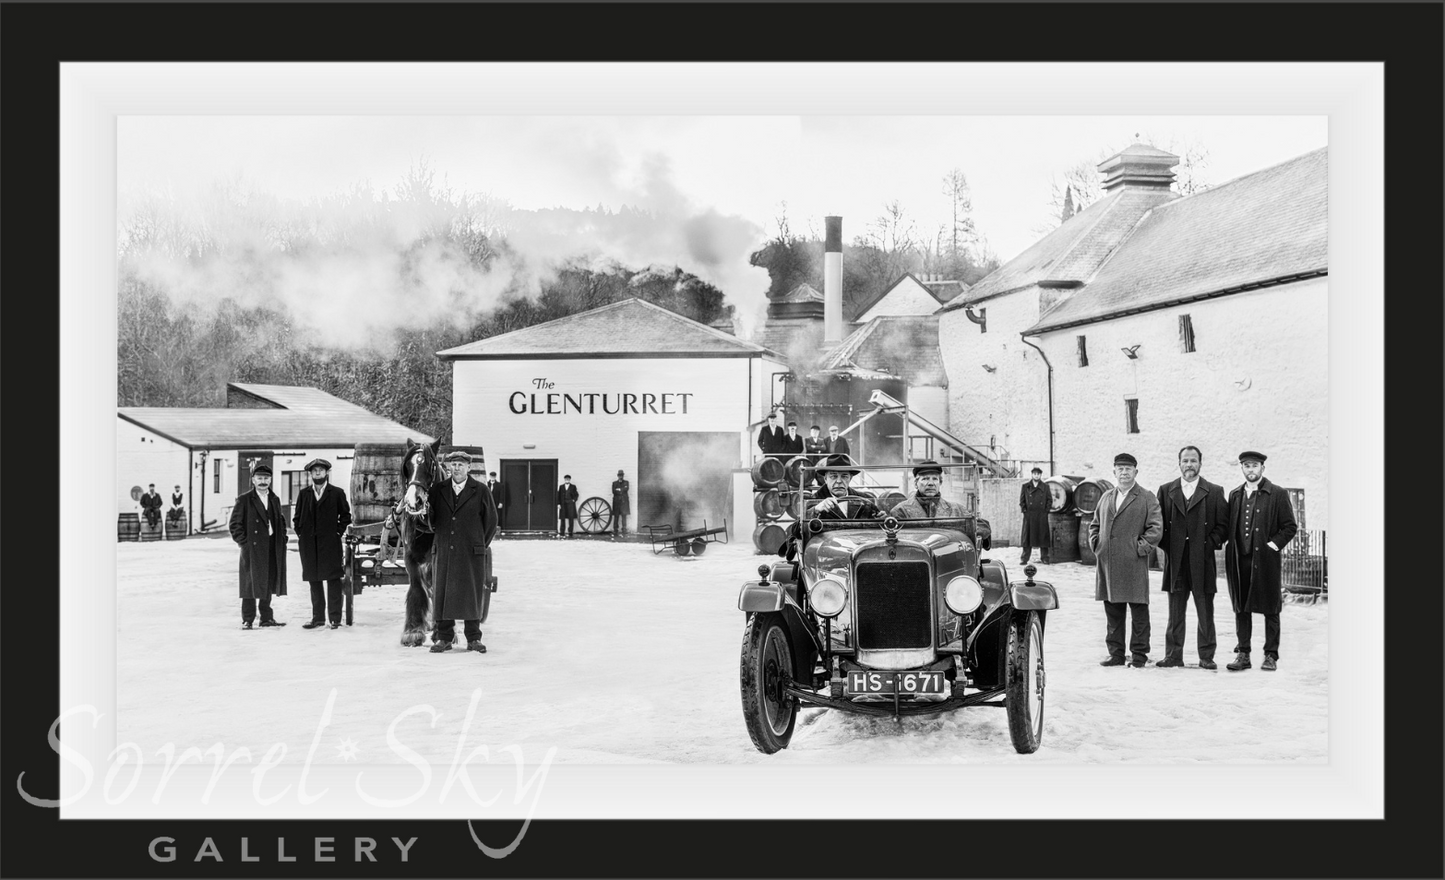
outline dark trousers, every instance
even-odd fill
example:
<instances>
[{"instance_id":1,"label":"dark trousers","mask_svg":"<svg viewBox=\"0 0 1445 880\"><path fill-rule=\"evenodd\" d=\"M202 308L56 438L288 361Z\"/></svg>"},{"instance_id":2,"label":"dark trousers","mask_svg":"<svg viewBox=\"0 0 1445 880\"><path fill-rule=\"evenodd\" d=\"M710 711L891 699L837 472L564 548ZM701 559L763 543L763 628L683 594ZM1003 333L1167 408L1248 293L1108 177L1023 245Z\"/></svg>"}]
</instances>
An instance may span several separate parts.
<instances>
[{"instance_id":1,"label":"dark trousers","mask_svg":"<svg viewBox=\"0 0 1445 880\"><path fill-rule=\"evenodd\" d=\"M341 579L326 579L324 591L322 581L309 581L312 609L312 622L322 622L328 618L328 604L330 623L341 623L344 599Z\"/></svg>"},{"instance_id":2,"label":"dark trousers","mask_svg":"<svg viewBox=\"0 0 1445 880\"><path fill-rule=\"evenodd\" d=\"M612 519L612 531L614 535L623 534L628 532L626 521L628 514L613 514Z\"/></svg>"},{"instance_id":3,"label":"dark trousers","mask_svg":"<svg viewBox=\"0 0 1445 880\"><path fill-rule=\"evenodd\" d=\"M1148 603L1120 603L1104 601L1106 617L1106 643L1110 656L1121 660L1125 655L1124 632L1126 609L1132 618L1132 629L1129 646L1135 660L1143 661L1149 652L1150 626Z\"/></svg>"},{"instance_id":4,"label":"dark trousers","mask_svg":"<svg viewBox=\"0 0 1445 880\"><path fill-rule=\"evenodd\" d=\"M1278 650L1280 639L1280 613L1263 613L1265 621L1265 638L1263 651L1266 656L1278 660ZM1248 612L1235 614L1237 638L1236 652L1248 655L1251 651L1252 629L1252 614Z\"/></svg>"},{"instance_id":5,"label":"dark trousers","mask_svg":"<svg viewBox=\"0 0 1445 880\"><path fill-rule=\"evenodd\" d=\"M243 597L242 602L242 614L243 622L250 623L256 619L258 600L253 597ZM259 601L260 618L262 622L274 620L274 614L271 605L271 595L268 591Z\"/></svg>"},{"instance_id":6,"label":"dark trousers","mask_svg":"<svg viewBox=\"0 0 1445 880\"><path fill-rule=\"evenodd\" d=\"M437 619L435 623L435 628L433 634L433 641L443 643L451 643L455 636L455 619ZM480 619L465 619L463 623L465 636L468 642L481 640Z\"/></svg>"},{"instance_id":7,"label":"dark trousers","mask_svg":"<svg viewBox=\"0 0 1445 880\"><path fill-rule=\"evenodd\" d=\"M1166 632L1165 658L1182 660L1186 629L1186 617L1189 600L1192 595L1197 621L1197 649L1200 660L1213 660L1217 645L1214 617L1214 594L1202 589L1173 591L1169 593L1169 616Z\"/></svg>"},{"instance_id":8,"label":"dark trousers","mask_svg":"<svg viewBox=\"0 0 1445 880\"><path fill-rule=\"evenodd\" d=\"M564 534L564 524L565 526L565 533L570 537L573 533L575 518L569 517L559 517L557 533L560 535Z\"/></svg>"},{"instance_id":9,"label":"dark trousers","mask_svg":"<svg viewBox=\"0 0 1445 880\"><path fill-rule=\"evenodd\" d=\"M1022 548L1022 555L1020 560L1020 564L1024 564L1028 562L1031 554L1032 546L1038 546L1039 550L1039 561L1046 564L1049 564L1049 552L1050 548L1046 545L1024 545Z\"/></svg>"}]
</instances>

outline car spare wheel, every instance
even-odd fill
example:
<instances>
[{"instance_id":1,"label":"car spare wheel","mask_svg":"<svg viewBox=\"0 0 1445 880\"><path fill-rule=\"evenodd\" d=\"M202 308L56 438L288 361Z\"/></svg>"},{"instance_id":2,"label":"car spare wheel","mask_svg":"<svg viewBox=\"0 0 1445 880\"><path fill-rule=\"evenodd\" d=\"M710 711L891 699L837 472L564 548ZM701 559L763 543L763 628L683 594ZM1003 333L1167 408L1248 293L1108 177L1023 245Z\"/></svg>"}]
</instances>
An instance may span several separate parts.
<instances>
[{"instance_id":1,"label":"car spare wheel","mask_svg":"<svg viewBox=\"0 0 1445 880\"><path fill-rule=\"evenodd\" d=\"M783 687L792 681L794 664L791 645L783 617L777 613L753 613L748 620L744 635L741 654L740 677L742 708L748 732L755 746L764 754L771 754L789 746L799 708L797 699L784 693Z\"/></svg>"},{"instance_id":2,"label":"car spare wheel","mask_svg":"<svg viewBox=\"0 0 1445 880\"><path fill-rule=\"evenodd\" d=\"M1046 682L1043 649L1043 631L1042 622L1037 612L1014 610L1008 631L1006 708L1011 738L1017 752L1026 754L1035 752L1039 748L1042 737Z\"/></svg>"}]
</instances>

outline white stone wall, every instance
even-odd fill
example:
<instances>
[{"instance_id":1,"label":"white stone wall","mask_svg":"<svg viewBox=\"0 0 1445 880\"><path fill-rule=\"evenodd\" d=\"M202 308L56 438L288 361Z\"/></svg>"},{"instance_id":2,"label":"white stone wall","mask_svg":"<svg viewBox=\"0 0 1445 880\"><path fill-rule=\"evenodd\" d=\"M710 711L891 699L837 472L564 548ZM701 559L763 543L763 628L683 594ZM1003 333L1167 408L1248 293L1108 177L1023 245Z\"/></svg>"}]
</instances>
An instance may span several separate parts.
<instances>
[{"instance_id":1,"label":"white stone wall","mask_svg":"<svg viewBox=\"0 0 1445 880\"><path fill-rule=\"evenodd\" d=\"M162 512L170 508L170 498L174 485L181 484L188 500L191 495L189 449L124 419L117 417L116 447L117 451L115 496L117 513L141 513L140 503L131 499L131 489L137 486L144 492L150 483L154 483L164 502Z\"/></svg>"},{"instance_id":2,"label":"white stone wall","mask_svg":"<svg viewBox=\"0 0 1445 880\"><path fill-rule=\"evenodd\" d=\"M980 333L980 327L969 320L961 308L940 315L940 350L949 379L948 400L949 432L979 447L987 448L991 437L1014 459L1049 460L1047 370L1041 355L1022 341L1018 333L1038 322L1039 289L1035 287L986 301L987 333ZM991 373L983 368L984 363L997 368Z\"/></svg>"},{"instance_id":3,"label":"white stone wall","mask_svg":"<svg viewBox=\"0 0 1445 880\"><path fill-rule=\"evenodd\" d=\"M881 316L907 316L932 315L939 307L939 302L926 289L906 276L901 282L855 321L855 325L861 325Z\"/></svg>"},{"instance_id":4,"label":"white stone wall","mask_svg":"<svg viewBox=\"0 0 1445 880\"><path fill-rule=\"evenodd\" d=\"M1050 333L1039 342L1054 365L1058 473L1109 477L1114 454L1124 450L1138 457L1141 483L1152 491L1177 475L1177 451L1186 444L1202 448L1204 476L1229 490L1243 482L1236 455L1251 448L1269 455L1265 475L1280 486L1304 489L1307 528L1328 529L1328 418L1327 281L1317 279L1226 296ZM1189 313L1194 328L1196 352L1182 353L1178 317ZM1125 396L1138 396L1140 433L1125 433ZM1090 366L1077 367L1078 335L1085 335ZM1129 360L1120 348L1138 346L1138 359ZM995 313L990 309L990 337Z\"/></svg>"}]
</instances>

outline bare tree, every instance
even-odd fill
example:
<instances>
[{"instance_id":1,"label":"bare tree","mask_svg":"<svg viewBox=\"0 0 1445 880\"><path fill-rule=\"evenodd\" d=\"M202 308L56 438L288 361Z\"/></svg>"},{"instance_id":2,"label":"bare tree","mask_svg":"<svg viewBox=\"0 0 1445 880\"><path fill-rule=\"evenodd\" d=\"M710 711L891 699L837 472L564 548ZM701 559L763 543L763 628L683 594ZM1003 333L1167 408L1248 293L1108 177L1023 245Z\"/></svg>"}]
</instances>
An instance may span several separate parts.
<instances>
[{"instance_id":1,"label":"bare tree","mask_svg":"<svg viewBox=\"0 0 1445 880\"><path fill-rule=\"evenodd\" d=\"M1035 234L1044 235L1056 228L1066 219L1064 208L1066 201L1071 201L1074 215L1079 213L1103 196L1102 179L1098 169L1099 163L1121 151L1124 147L1111 146L1098 151L1095 160L1082 159L1051 177L1048 216L1033 228ZM1146 143L1179 156L1173 188L1182 195L1192 195L1210 188L1212 184L1208 178L1209 150L1193 139L1172 134L1157 138L1148 133L1135 136L1134 142Z\"/></svg>"}]
</instances>

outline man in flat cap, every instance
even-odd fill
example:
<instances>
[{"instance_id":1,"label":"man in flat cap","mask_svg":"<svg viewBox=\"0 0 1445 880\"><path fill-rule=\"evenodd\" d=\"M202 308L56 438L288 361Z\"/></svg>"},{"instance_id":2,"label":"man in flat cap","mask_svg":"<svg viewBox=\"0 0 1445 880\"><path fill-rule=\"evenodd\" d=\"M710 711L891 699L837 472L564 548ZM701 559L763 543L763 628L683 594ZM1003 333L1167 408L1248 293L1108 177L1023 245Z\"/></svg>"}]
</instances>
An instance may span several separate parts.
<instances>
[{"instance_id":1,"label":"man in flat cap","mask_svg":"<svg viewBox=\"0 0 1445 880\"><path fill-rule=\"evenodd\" d=\"M162 501L160 494L156 492L155 484L148 484L148 490L140 497L140 503L148 526L154 530L160 525Z\"/></svg>"},{"instance_id":2,"label":"man in flat cap","mask_svg":"<svg viewBox=\"0 0 1445 880\"><path fill-rule=\"evenodd\" d=\"M498 513L499 522L504 518L506 508L510 503L510 485L499 480L496 471L489 471L487 486L492 497Z\"/></svg>"},{"instance_id":3,"label":"man in flat cap","mask_svg":"<svg viewBox=\"0 0 1445 880\"><path fill-rule=\"evenodd\" d=\"M786 434L782 437L780 452L787 459L804 454L805 448L805 441L798 433L798 423L794 420L790 420L786 427Z\"/></svg>"},{"instance_id":4,"label":"man in flat cap","mask_svg":"<svg viewBox=\"0 0 1445 880\"><path fill-rule=\"evenodd\" d=\"M1237 638L1236 659L1225 667L1232 672L1251 668L1252 615L1257 612L1265 617L1265 630L1263 672L1277 669L1282 601L1281 552L1297 532L1298 528L1288 494L1263 476L1266 456L1255 450L1240 453L1239 461L1245 482L1230 493L1228 503L1228 545L1226 551L1226 576L1235 617Z\"/></svg>"},{"instance_id":5,"label":"man in flat cap","mask_svg":"<svg viewBox=\"0 0 1445 880\"><path fill-rule=\"evenodd\" d=\"M612 502L611 507L612 530L614 538L628 533L626 520L630 513L630 481L626 480L624 472L620 468L617 472L617 478L611 485Z\"/></svg>"},{"instance_id":6,"label":"man in flat cap","mask_svg":"<svg viewBox=\"0 0 1445 880\"><path fill-rule=\"evenodd\" d=\"M943 467L931 459L920 462L912 471L915 483L915 491L893 508L892 515L900 519L924 519L958 517L968 516L967 511L960 505L951 502L942 497L941 492Z\"/></svg>"},{"instance_id":7,"label":"man in flat cap","mask_svg":"<svg viewBox=\"0 0 1445 880\"><path fill-rule=\"evenodd\" d=\"M1131 454L1121 453L1113 459L1117 486L1105 492L1098 502L1088 528L1088 541L1097 558L1095 599L1104 602L1106 617L1106 645L1110 654L1100 666L1125 666L1124 624L1127 611L1133 623L1129 647L1132 656L1131 666L1137 669L1146 665L1150 638L1149 601L1149 562L1162 535L1163 523L1160 506L1155 496L1137 484L1137 460Z\"/></svg>"},{"instance_id":8,"label":"man in flat cap","mask_svg":"<svg viewBox=\"0 0 1445 880\"><path fill-rule=\"evenodd\" d=\"M1168 595L1169 614L1165 640L1165 656L1155 664L1161 667L1182 667L1187 608L1192 595L1197 619L1197 650L1200 669L1215 670L1216 633L1214 622L1214 597L1217 591L1215 551L1224 546L1228 529L1227 504L1222 488L1201 477L1202 453L1197 446L1184 446L1178 453L1179 477L1161 486L1157 494L1163 517L1163 531L1159 546L1163 553L1163 574L1161 588Z\"/></svg>"},{"instance_id":9,"label":"man in flat cap","mask_svg":"<svg viewBox=\"0 0 1445 880\"><path fill-rule=\"evenodd\" d=\"M1031 469L1031 478L1021 486L1019 503L1023 518L1020 542L1022 554L1020 560L1020 565L1028 563L1033 548L1038 547L1040 551L1040 563L1048 564L1051 545L1048 518L1051 502L1051 493L1042 480L1042 469L1036 466Z\"/></svg>"},{"instance_id":10,"label":"man in flat cap","mask_svg":"<svg viewBox=\"0 0 1445 880\"><path fill-rule=\"evenodd\" d=\"M778 415L775 411L768 414L766 424L761 427L756 443L764 457L776 457L780 450L784 433L783 428L778 425Z\"/></svg>"},{"instance_id":11,"label":"man in flat cap","mask_svg":"<svg viewBox=\"0 0 1445 880\"><path fill-rule=\"evenodd\" d=\"M563 538L565 529L565 537L569 539L573 536L576 520L578 515L577 504L579 497L579 492L576 485L572 483L571 474L565 474L563 483L557 488L556 501L558 521L557 538Z\"/></svg>"},{"instance_id":12,"label":"man in flat cap","mask_svg":"<svg viewBox=\"0 0 1445 880\"><path fill-rule=\"evenodd\" d=\"M313 630L329 623L331 629L337 629L342 622L344 598L342 584L344 573L343 537L352 517L345 491L329 482L331 463L324 458L314 458L305 467L312 485L299 491L294 504L292 526L297 536L303 579L309 583L312 612L310 621L302 627Z\"/></svg>"},{"instance_id":13,"label":"man in flat cap","mask_svg":"<svg viewBox=\"0 0 1445 880\"><path fill-rule=\"evenodd\" d=\"M463 620L466 650L485 654L480 625L489 603L490 545L500 527L492 495L479 481L469 475L470 455L463 450L451 450L442 457L450 479L432 483L428 496L433 532L433 642L430 652L439 653L452 650L456 620Z\"/></svg>"},{"instance_id":14,"label":"man in flat cap","mask_svg":"<svg viewBox=\"0 0 1445 880\"><path fill-rule=\"evenodd\" d=\"M841 435L840 431L837 425L831 425L828 430L829 436L824 441L826 451L829 455L838 454L850 455L851 451L847 438Z\"/></svg>"},{"instance_id":15,"label":"man in flat cap","mask_svg":"<svg viewBox=\"0 0 1445 880\"><path fill-rule=\"evenodd\" d=\"M828 453L826 442L821 437L821 428L817 425L811 425L809 437L804 438L804 454L808 456L808 466L815 466L822 462ZM813 476L813 482L821 485L821 475L815 472Z\"/></svg>"},{"instance_id":16,"label":"man in flat cap","mask_svg":"<svg viewBox=\"0 0 1445 880\"><path fill-rule=\"evenodd\" d=\"M285 626L284 622L276 621L271 605L271 595L286 595L286 557L287 527L278 496L271 491L272 470L269 465L258 463L251 468L252 489L236 498L229 524L230 535L241 550L239 569L239 595L242 601L242 629L251 630L259 607L260 627Z\"/></svg>"}]
</instances>

